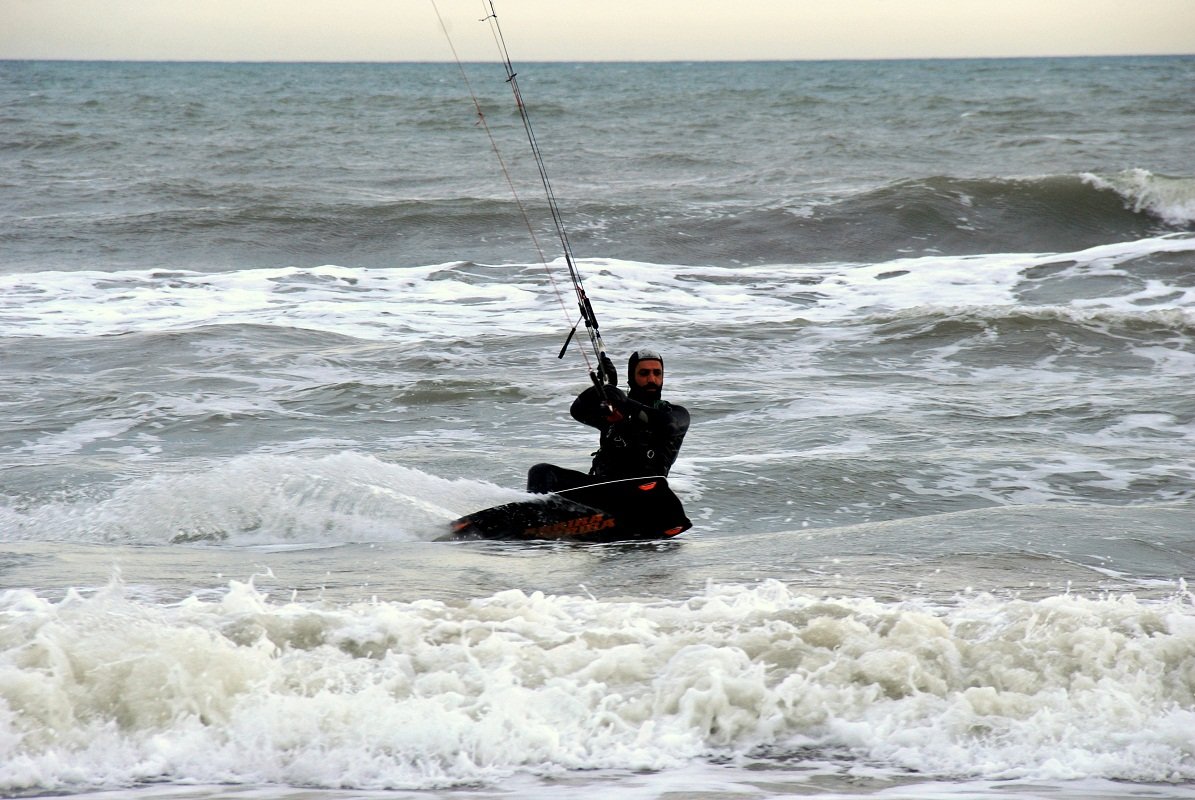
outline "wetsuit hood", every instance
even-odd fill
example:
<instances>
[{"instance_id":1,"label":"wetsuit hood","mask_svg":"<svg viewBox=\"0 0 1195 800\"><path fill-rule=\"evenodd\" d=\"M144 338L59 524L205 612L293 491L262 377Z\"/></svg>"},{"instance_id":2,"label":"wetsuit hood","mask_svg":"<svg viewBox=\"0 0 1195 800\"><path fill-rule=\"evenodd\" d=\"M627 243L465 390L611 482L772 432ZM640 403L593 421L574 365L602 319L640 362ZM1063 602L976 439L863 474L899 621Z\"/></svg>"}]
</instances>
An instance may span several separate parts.
<instances>
[{"instance_id":1,"label":"wetsuit hood","mask_svg":"<svg viewBox=\"0 0 1195 800\"><path fill-rule=\"evenodd\" d=\"M628 360L628 381L629 385L634 386L634 376L637 365L640 361L647 360L658 360L663 367L664 361L662 356L658 351L648 348L641 348L631 353Z\"/></svg>"},{"instance_id":2,"label":"wetsuit hood","mask_svg":"<svg viewBox=\"0 0 1195 800\"><path fill-rule=\"evenodd\" d=\"M628 385L630 389L629 395L633 399L646 404L652 405L661 401L661 395L657 392L647 393L635 383L635 376L638 363L642 361L659 361L663 369L664 363L662 355L657 350L646 348L640 348L632 353L628 360Z\"/></svg>"}]
</instances>

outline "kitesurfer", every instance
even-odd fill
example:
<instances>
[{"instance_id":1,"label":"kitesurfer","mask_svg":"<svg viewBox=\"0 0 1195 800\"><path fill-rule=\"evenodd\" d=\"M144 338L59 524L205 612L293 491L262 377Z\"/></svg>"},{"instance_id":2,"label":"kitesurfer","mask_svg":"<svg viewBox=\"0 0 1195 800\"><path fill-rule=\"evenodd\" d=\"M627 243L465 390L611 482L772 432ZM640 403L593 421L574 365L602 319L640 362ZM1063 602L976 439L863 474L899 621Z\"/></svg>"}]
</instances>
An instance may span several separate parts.
<instances>
[{"instance_id":1,"label":"kitesurfer","mask_svg":"<svg viewBox=\"0 0 1195 800\"><path fill-rule=\"evenodd\" d=\"M610 359L603 354L601 362L604 384L589 387L576 398L569 410L573 419L600 430L600 445L588 474L546 463L536 464L529 470L527 490L534 493L547 493L607 481L637 477L667 475L676 458L690 423L690 415L684 407L664 401L661 396L664 378L663 356L655 350L643 348L632 353L628 360L628 394L618 388L616 370Z\"/></svg>"}]
</instances>

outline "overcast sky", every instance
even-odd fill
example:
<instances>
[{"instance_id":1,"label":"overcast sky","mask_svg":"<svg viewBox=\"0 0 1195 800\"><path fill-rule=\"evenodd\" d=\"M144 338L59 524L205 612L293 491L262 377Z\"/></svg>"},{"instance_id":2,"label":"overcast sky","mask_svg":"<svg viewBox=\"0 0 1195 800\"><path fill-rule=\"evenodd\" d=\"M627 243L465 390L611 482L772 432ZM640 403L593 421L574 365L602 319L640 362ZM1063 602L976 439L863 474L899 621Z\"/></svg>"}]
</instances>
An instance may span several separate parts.
<instances>
[{"instance_id":1,"label":"overcast sky","mask_svg":"<svg viewBox=\"0 0 1195 800\"><path fill-rule=\"evenodd\" d=\"M1195 0L592 0L496 0L495 4L513 60L655 60L901 58L1156 54L1195 53ZM0 59L443 61L452 57L430 0L0 0ZM436 0L463 60L493 60L496 50L482 18L484 0Z\"/></svg>"}]
</instances>

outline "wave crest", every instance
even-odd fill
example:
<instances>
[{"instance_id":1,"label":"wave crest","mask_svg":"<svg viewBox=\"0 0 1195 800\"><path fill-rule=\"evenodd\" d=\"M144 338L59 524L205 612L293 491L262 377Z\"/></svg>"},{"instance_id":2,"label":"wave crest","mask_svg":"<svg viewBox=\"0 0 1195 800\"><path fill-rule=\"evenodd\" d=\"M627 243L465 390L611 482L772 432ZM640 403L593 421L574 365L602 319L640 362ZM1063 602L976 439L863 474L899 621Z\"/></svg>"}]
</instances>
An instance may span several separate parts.
<instances>
[{"instance_id":1,"label":"wave crest","mask_svg":"<svg viewBox=\"0 0 1195 800\"><path fill-rule=\"evenodd\" d=\"M1086 172L1082 177L1083 181L1098 190L1112 190L1122 197L1126 208L1136 213L1147 213L1175 227L1189 226L1195 222L1195 178L1174 177L1158 175L1143 169L1131 169L1108 177Z\"/></svg>"}]
</instances>

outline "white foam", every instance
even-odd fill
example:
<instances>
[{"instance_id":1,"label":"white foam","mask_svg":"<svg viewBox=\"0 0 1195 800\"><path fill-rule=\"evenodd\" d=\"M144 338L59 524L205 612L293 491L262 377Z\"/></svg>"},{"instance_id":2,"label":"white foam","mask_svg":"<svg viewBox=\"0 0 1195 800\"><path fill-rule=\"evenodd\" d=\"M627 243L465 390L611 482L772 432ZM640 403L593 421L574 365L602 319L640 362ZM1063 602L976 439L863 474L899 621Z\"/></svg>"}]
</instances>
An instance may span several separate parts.
<instances>
[{"instance_id":1,"label":"white foam","mask_svg":"<svg viewBox=\"0 0 1195 800\"><path fill-rule=\"evenodd\" d=\"M44 272L0 276L0 335L8 337L91 337L134 332L179 331L210 325L252 324L324 331L366 340L416 343L471 339L482 328L490 335L555 334L572 321L571 301L566 298L564 312L540 266L508 267L482 276L452 264L388 269L335 267L240 270L220 273L157 270ZM793 324L846 321L868 314L889 314L914 309L1026 306L1015 295L1026 269L1070 259L1091 274L1149 254L1195 251L1195 237L1171 236L1101 246L1070 254L1011 254L903 259L880 264L775 265L732 268L651 264L611 259L591 259L578 262L591 297L619 299L602 306L604 325L644 331L671 326L735 324ZM1112 309L1139 314L1142 304L1191 313L1195 295L1189 288L1154 281L1135 293L1075 301L1067 307ZM563 264L551 268L563 276Z\"/></svg>"},{"instance_id":2,"label":"white foam","mask_svg":"<svg viewBox=\"0 0 1195 800\"><path fill-rule=\"evenodd\" d=\"M712 756L740 756L763 746L773 753L851 750L860 766L915 771L926 778L1194 780L1195 606L1187 593L1165 601L1062 595L1031 602L966 595L950 607L802 596L773 581L754 586L721 586L684 601L621 602L510 591L458 604L375 602L340 607L274 602L246 584L233 583L222 597L160 607L131 597L117 581L90 598L73 593L54 603L23 589L0 593L0 791L185 779L191 783L270 783L321 787L422 789L491 783L517 772L548 776L568 770L660 770Z\"/></svg>"},{"instance_id":3,"label":"white foam","mask_svg":"<svg viewBox=\"0 0 1195 800\"><path fill-rule=\"evenodd\" d=\"M260 454L239 457L196 471L194 462L181 471L154 474L127 482L104 496L53 500L25 510L0 509L0 519L9 540L165 544L173 542L216 542L238 545L295 543L311 544L429 540L445 534L447 521L475 509L523 497L522 493L479 481L449 480L357 453L348 452L323 456Z\"/></svg>"},{"instance_id":4,"label":"white foam","mask_svg":"<svg viewBox=\"0 0 1195 800\"><path fill-rule=\"evenodd\" d=\"M59 432L46 434L16 450L16 452L45 456L63 455L78 451L90 443L118 436L130 430L138 424L138 420L134 418L97 418L76 423Z\"/></svg>"},{"instance_id":5,"label":"white foam","mask_svg":"<svg viewBox=\"0 0 1195 800\"><path fill-rule=\"evenodd\" d=\"M1179 226L1195 222L1195 179L1162 176L1143 169L1132 169L1110 176L1101 176L1091 173L1082 174L1083 181L1098 189L1111 189L1123 197L1127 207L1136 212L1148 212L1170 225Z\"/></svg>"}]
</instances>

